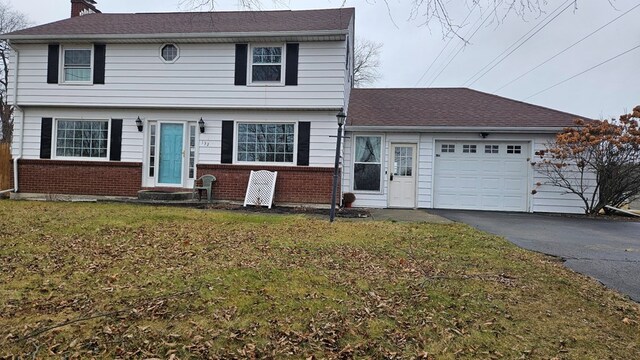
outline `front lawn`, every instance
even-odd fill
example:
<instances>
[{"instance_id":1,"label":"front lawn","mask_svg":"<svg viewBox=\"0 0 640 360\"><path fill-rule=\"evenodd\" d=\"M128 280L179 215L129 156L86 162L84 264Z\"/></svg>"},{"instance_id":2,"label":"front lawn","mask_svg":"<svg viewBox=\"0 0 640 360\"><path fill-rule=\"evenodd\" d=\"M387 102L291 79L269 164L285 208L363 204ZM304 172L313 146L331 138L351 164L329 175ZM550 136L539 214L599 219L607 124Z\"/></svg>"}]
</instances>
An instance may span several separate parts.
<instances>
[{"instance_id":1,"label":"front lawn","mask_svg":"<svg viewBox=\"0 0 640 360\"><path fill-rule=\"evenodd\" d=\"M386 358L627 359L640 357L640 306L590 279L567 270L556 259L516 248L506 241L460 224L442 225L339 221L330 225L326 220L304 217L105 204L15 202L6 200L0 202L0 356L104 358L182 358L197 357L224 358Z\"/></svg>"}]
</instances>

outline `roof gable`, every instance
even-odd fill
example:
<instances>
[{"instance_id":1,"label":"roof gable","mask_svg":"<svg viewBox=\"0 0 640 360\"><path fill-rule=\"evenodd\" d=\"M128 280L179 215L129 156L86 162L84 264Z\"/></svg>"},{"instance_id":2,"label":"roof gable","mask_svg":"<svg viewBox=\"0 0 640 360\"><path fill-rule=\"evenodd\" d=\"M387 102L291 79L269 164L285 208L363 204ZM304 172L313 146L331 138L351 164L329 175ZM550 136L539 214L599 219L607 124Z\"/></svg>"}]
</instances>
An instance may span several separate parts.
<instances>
[{"instance_id":1,"label":"roof gable","mask_svg":"<svg viewBox=\"0 0 640 360\"><path fill-rule=\"evenodd\" d=\"M556 127L560 128L574 125L575 119L584 117L510 99L466 88L406 88L402 89L354 89L351 93L348 118L348 125L353 126L409 127L487 127L494 128Z\"/></svg>"}]
</instances>

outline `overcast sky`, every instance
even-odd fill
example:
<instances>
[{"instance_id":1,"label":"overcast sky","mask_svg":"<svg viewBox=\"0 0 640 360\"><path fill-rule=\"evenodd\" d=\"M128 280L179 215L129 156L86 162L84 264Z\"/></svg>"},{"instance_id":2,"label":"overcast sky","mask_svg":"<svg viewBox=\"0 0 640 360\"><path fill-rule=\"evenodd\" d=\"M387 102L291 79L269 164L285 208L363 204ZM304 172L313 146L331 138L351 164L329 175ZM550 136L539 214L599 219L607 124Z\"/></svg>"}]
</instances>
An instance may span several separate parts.
<instances>
[{"instance_id":1,"label":"overcast sky","mask_svg":"<svg viewBox=\"0 0 640 360\"><path fill-rule=\"evenodd\" d=\"M640 48L635 50L563 84L535 96L530 96L640 44L640 8L636 9L555 59L501 90L496 90L638 4L638 0L611 0L613 6L606 0L579 0L577 9L571 8L561 14L504 61L470 87L476 89L593 118L605 118L616 117L640 104ZM409 19L411 0L389 0L389 10L382 0L347 0L346 6L356 7L356 36L383 43L380 72L384 75L374 86L379 87L461 87L471 77L565 2L565 0L549 0L542 15L528 15L525 20L513 15L500 22L488 21L482 26L479 20L481 9L475 8L459 33L464 34L479 29L469 44L454 59L435 81L432 80L460 45L458 40L451 41L447 49L420 83L418 81L448 41L441 33L439 24L434 21L428 26L421 26L425 18ZM42 24L67 18L70 13L70 0L8 0L14 9L25 12L34 24ZM154 12L183 10L179 0L97 0L101 12ZM303 9L340 7L343 0L263 0L263 9ZM471 12L463 0L456 0L450 9L453 18L460 22ZM238 10L238 0L217 0L216 10Z\"/></svg>"}]
</instances>

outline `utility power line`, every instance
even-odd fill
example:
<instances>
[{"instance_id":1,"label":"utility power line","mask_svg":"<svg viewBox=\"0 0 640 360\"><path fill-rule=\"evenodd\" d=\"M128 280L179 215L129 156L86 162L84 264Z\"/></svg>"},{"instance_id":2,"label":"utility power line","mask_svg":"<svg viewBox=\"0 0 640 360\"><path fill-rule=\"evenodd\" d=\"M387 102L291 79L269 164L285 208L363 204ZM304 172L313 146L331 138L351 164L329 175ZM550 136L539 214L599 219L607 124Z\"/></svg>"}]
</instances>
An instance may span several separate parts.
<instances>
[{"instance_id":1,"label":"utility power line","mask_svg":"<svg viewBox=\"0 0 640 360\"><path fill-rule=\"evenodd\" d=\"M468 79L463 85L463 86L469 83L468 86L472 85L501 63L533 37L573 5L573 0L567 0L557 8L546 16L543 20L531 29L506 49ZM490 65L499 59L501 59L492 66ZM568 5L561 10L559 9L566 5ZM552 16L553 16L548 22L547 19ZM517 46L509 52L508 51L515 46ZM491 66L489 69L485 71L489 66ZM480 76L476 78L481 72ZM552 15L557 12L558 14ZM540 27L543 22L544 24Z\"/></svg>"},{"instance_id":2,"label":"utility power line","mask_svg":"<svg viewBox=\"0 0 640 360\"><path fill-rule=\"evenodd\" d=\"M448 47L454 38L454 36L452 36L447 42L445 45L436 57L431 63L418 80L415 85L416 86L420 83L429 72L433 66L440 57ZM475 9L478 4L477 2L476 2L471 9L468 14L462 22L463 25L471 15Z\"/></svg>"},{"instance_id":3,"label":"utility power line","mask_svg":"<svg viewBox=\"0 0 640 360\"><path fill-rule=\"evenodd\" d=\"M501 90L541 67L559 56L582 42L600 31L613 23L626 15L640 6L640 3L624 13L605 24L584 37L574 43L551 57L534 67L512 80L502 86L494 91L494 93Z\"/></svg>"},{"instance_id":4,"label":"utility power line","mask_svg":"<svg viewBox=\"0 0 640 360\"><path fill-rule=\"evenodd\" d=\"M436 75L429 83L428 87L430 87L439 77L446 69L465 47L465 44L462 44L454 55ZM487 16L482 22L481 24L476 27L472 34L468 38L467 36L472 30L470 29L464 36L469 42L476 34L489 19L491 17ZM484 13L482 12L480 17L475 21L474 26L481 20ZM449 57L456 50L454 48L447 57ZM505 0L501 0L498 5L503 4L501 3Z\"/></svg>"},{"instance_id":5,"label":"utility power line","mask_svg":"<svg viewBox=\"0 0 640 360\"><path fill-rule=\"evenodd\" d=\"M575 78L595 69L622 56L631 52L639 48L640 48L640 44L636 46L617 55L602 62L583 71L553 85L540 91L535 93L524 99L525 100L529 99L547 91L567 82Z\"/></svg>"}]
</instances>

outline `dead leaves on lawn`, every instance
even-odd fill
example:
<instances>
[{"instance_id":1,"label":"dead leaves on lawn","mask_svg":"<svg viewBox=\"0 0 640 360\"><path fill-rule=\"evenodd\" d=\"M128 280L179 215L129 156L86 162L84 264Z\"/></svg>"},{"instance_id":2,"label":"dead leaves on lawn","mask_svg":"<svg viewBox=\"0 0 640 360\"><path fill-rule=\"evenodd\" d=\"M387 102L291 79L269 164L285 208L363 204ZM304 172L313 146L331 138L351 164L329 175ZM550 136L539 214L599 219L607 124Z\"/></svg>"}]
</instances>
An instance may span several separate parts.
<instances>
[{"instance_id":1,"label":"dead leaves on lawn","mask_svg":"<svg viewBox=\"0 0 640 360\"><path fill-rule=\"evenodd\" d=\"M544 258L508 247L500 240L458 225L439 226L381 223L333 223L299 217L250 216L189 210L103 205L13 203L12 216L0 234L1 297L0 302L0 357L185 359L190 358L237 359L306 358L317 359L386 358L390 359L485 358L509 358L566 357L583 344L569 336L544 335L562 311L557 302L548 302L539 292L570 286L563 283L549 287L533 270L553 279L560 267ZM614 345L633 339L627 331L640 331L637 306L608 297L601 309L607 316L593 315L592 299L605 300L589 283L580 278L579 289L592 295L582 298L574 327L599 331L588 333L596 344ZM552 316L519 309L538 300L544 309L553 309ZM606 316L615 320L617 328L603 321ZM541 340L545 348L532 346ZM0 204L0 216L7 211Z\"/></svg>"}]
</instances>

